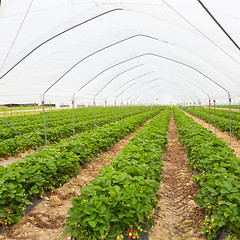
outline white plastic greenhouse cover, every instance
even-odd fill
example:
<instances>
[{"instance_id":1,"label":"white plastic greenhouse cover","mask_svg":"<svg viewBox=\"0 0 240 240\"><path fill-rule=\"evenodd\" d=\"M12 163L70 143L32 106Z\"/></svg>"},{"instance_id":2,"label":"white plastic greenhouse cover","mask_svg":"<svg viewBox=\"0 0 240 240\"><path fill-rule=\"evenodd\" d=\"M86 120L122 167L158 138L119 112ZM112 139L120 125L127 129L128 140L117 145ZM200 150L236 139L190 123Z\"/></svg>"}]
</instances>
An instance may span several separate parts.
<instances>
[{"instance_id":1,"label":"white plastic greenhouse cover","mask_svg":"<svg viewBox=\"0 0 240 240\"><path fill-rule=\"evenodd\" d=\"M240 43L240 0L202 0L202 2L234 41L235 45L202 6L198 0L72 0L2 0L0 8L0 104L15 103L40 103L44 97L46 103L71 103L73 96L78 104L87 104L92 103L95 97L97 105L107 100L110 105L115 101L124 103L135 102L148 104L156 102L160 104L198 102L206 103L210 99L228 100L230 96L235 101L240 101L240 52L238 47Z\"/></svg>"}]
</instances>

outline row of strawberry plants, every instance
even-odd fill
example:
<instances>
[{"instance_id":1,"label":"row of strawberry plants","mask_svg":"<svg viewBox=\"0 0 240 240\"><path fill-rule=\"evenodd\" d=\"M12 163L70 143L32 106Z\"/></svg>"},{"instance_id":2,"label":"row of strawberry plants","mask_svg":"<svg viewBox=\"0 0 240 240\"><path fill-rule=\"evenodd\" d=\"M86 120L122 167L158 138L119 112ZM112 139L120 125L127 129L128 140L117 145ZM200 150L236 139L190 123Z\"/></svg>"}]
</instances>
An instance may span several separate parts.
<instances>
[{"instance_id":1,"label":"row of strawberry plants","mask_svg":"<svg viewBox=\"0 0 240 240\"><path fill-rule=\"evenodd\" d=\"M4 140L0 142L0 157L6 157L14 154L18 152L26 150L33 147L30 142L27 141L20 136L14 136L13 138L9 138ZM72 135L72 123L70 123L63 125L58 126L58 122L55 122L54 126L47 130L48 142L52 143L60 141L62 139L66 139ZM75 132L78 133L83 132L94 127L94 122L93 118L86 117L81 119L76 119L75 126ZM36 144L40 146L44 145L45 140L44 130L38 128L32 132L24 135ZM100 126L106 123L105 112L101 112L96 119L96 126ZM108 116L108 122L112 122L115 121L114 110L112 107L110 114ZM122 116L118 115L116 120L123 118L129 117L130 113L126 113Z\"/></svg>"},{"instance_id":2,"label":"row of strawberry plants","mask_svg":"<svg viewBox=\"0 0 240 240\"><path fill-rule=\"evenodd\" d=\"M80 198L76 197L72 198L73 206L68 212L70 216L67 219L67 229L62 236L71 233L71 239L97 240L102 239L124 239L124 235L128 239L138 239L141 233L151 226L152 222L152 211L158 201L156 194L160 187L161 175L163 163L161 159L167 143L167 138L166 136L171 112L169 108L157 116L132 138L127 146L126 145L112 164L100 170L100 174L83 189L82 188Z\"/></svg>"},{"instance_id":3,"label":"row of strawberry plants","mask_svg":"<svg viewBox=\"0 0 240 240\"><path fill-rule=\"evenodd\" d=\"M216 105L217 108L223 108L227 110L228 108L229 110L229 104L225 104L227 105ZM234 104L230 106L232 107L230 108L235 109L240 109L240 105L239 104L237 105Z\"/></svg>"},{"instance_id":4,"label":"row of strawberry plants","mask_svg":"<svg viewBox=\"0 0 240 240\"><path fill-rule=\"evenodd\" d=\"M9 117L4 117L3 120L11 125L24 134L30 132L34 129L39 128L43 128L43 115L44 114L40 113L36 115L17 116ZM64 110L57 110L45 112L47 121L47 125L49 128L53 127L57 125L59 126L68 124L72 122L72 109L66 109ZM75 109L74 113L76 122L81 119L93 118L94 110L92 106L87 108L79 108ZM117 115L121 115L119 113L119 109L123 115L142 112L148 109L149 111L151 107L142 106L136 107L130 109L127 107L116 108ZM16 133L12 131L4 125L0 124L0 139L2 140L16 135ZM96 115L105 116L106 108L97 106L95 111ZM109 116L115 114L115 107L111 106L107 108L107 112Z\"/></svg>"},{"instance_id":5,"label":"row of strawberry plants","mask_svg":"<svg viewBox=\"0 0 240 240\"><path fill-rule=\"evenodd\" d=\"M212 108L210 110L210 114L214 114L214 113L214 111L216 116L217 116L225 118L228 120L229 120L230 114L228 109L228 111L220 109L216 109L215 108L215 112ZM232 120L239 122L240 122L240 112L232 111L231 112L231 116ZM201 109L205 112L209 112L209 109L203 108ZM197 109L199 110L198 107Z\"/></svg>"},{"instance_id":6,"label":"row of strawberry plants","mask_svg":"<svg viewBox=\"0 0 240 240\"><path fill-rule=\"evenodd\" d=\"M0 224L10 224L18 221L23 213L25 208L36 195L42 196L44 190L53 189L56 187L60 186L79 171L81 165L91 161L92 158L103 151L107 150L111 146L120 139L129 133L134 131L138 127L143 124L146 120L156 115L160 110L154 110L149 112L143 113L115 123L111 123L102 127L98 127L83 134L78 135L67 140L63 141L45 149L41 152L37 152L30 155L26 156L24 160L11 164L6 167L0 166Z\"/></svg>"},{"instance_id":7,"label":"row of strawberry plants","mask_svg":"<svg viewBox=\"0 0 240 240\"><path fill-rule=\"evenodd\" d=\"M178 133L182 143L184 144L187 150L188 160L191 167L197 170L201 173L193 179L201 186L195 201L199 206L203 206L206 210L208 215L206 217L203 232L209 239L216 239L222 230L235 233L233 239L237 239L236 236L240 237L240 159L236 157L231 148L214 134L197 123L178 109L174 108L174 114L178 129Z\"/></svg>"},{"instance_id":8,"label":"row of strawberry plants","mask_svg":"<svg viewBox=\"0 0 240 240\"><path fill-rule=\"evenodd\" d=\"M10 117L4 119L4 121L10 124L16 129L23 134L29 133L37 130L38 131L44 132L43 115L39 114L34 120L32 116L18 117L13 117L12 122ZM65 110L63 115L58 111L50 112L52 113L46 112L47 124L47 128L50 128L69 125L70 129L72 126L72 110ZM93 114L92 109L88 109L84 108L85 109L75 109L75 122L85 121L89 119L93 119ZM17 135L17 133L13 131L4 124L0 124L0 140L8 139L13 137ZM102 107L96 107L96 119L100 118L105 117L105 109ZM115 110L113 107L108 107L107 111L109 119L114 116ZM127 115L127 109L123 108L122 113L123 111L123 116L130 115L129 111Z\"/></svg>"},{"instance_id":9,"label":"row of strawberry plants","mask_svg":"<svg viewBox=\"0 0 240 240\"><path fill-rule=\"evenodd\" d=\"M217 110L215 110L216 111L215 115L215 119L216 127L221 131L229 133L230 129L229 112L228 112L224 110L220 110L220 112L217 112ZM193 109L192 110L186 107L182 107L183 110L193 115L195 115L195 110L196 112L196 116L198 117L200 116L204 121L208 122L209 120L209 110L202 108L203 109L199 108ZM237 113L237 114L231 121L231 129L232 135L233 135L238 139L240 139L240 120L238 117L239 113ZM210 122L213 126L214 125L214 110L210 109Z\"/></svg>"}]
</instances>

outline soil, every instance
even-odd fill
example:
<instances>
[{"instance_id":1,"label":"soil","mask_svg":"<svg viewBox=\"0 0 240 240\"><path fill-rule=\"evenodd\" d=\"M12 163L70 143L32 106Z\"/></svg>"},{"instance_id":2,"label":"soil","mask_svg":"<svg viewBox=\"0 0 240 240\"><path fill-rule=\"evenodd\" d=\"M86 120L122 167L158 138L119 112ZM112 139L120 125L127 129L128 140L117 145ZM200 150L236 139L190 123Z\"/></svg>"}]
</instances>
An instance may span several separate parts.
<instances>
[{"instance_id":1,"label":"soil","mask_svg":"<svg viewBox=\"0 0 240 240\"><path fill-rule=\"evenodd\" d=\"M218 108L216 107L215 109L224 110L230 111L229 110L229 108ZM231 111L240 111L240 109L237 109L231 108ZM214 109L214 108L215 107L210 107L211 108L209 109ZM205 108L209 108L208 106L203 107Z\"/></svg>"},{"instance_id":2,"label":"soil","mask_svg":"<svg viewBox=\"0 0 240 240\"><path fill-rule=\"evenodd\" d=\"M205 217L205 213L204 209L197 206L194 201L197 194L197 184L191 180L193 174L188 165L184 146L180 142L178 137L176 125L172 114L169 125L168 134L169 143L167 145L165 155L163 159L164 167L163 169L161 187L159 193L160 199L154 212L153 217L155 224L150 231L149 238L151 240L197 240L206 239L201 233L201 231Z\"/></svg>"},{"instance_id":3,"label":"soil","mask_svg":"<svg viewBox=\"0 0 240 240\"><path fill-rule=\"evenodd\" d=\"M193 174L188 165L184 146L179 142L176 125L172 116L170 121L168 134L169 142L166 147L166 152L163 160L165 165L162 176L161 188L159 192L160 200L154 212L153 218L156 223L150 231L150 240L201 240L205 239L200 232L203 225L205 214L204 210L196 205L193 200L197 193L197 185L191 180ZM74 196L80 196L80 190L87 185L89 181L94 180L101 168L112 163L112 159L116 157L119 152L142 127L135 132L129 135L119 142L98 158L94 159L92 163L82 170L80 174L61 187L57 189L47 197L19 222L11 227L8 227L2 235L0 235L0 240L55 240L70 239L69 235L63 239L61 236L64 231L65 221L68 216L68 211L72 206L70 198Z\"/></svg>"},{"instance_id":4,"label":"soil","mask_svg":"<svg viewBox=\"0 0 240 240\"><path fill-rule=\"evenodd\" d=\"M99 158L94 159L93 162L84 169L81 172L77 177L71 179L70 182L66 183L60 188L57 189L47 197L19 222L11 227L8 227L2 235L0 235L0 240L57 240L70 239L68 236L64 238L61 236L65 229L64 228L66 219L68 216L68 211L72 206L70 198L74 196L80 196L80 189L84 187L98 175L98 171L103 167L108 165L112 163L112 159L115 158L124 146L124 145L128 144L129 140L151 120L149 120L134 133L130 134L116 144L106 152L100 155Z\"/></svg>"},{"instance_id":5,"label":"soil","mask_svg":"<svg viewBox=\"0 0 240 240\"><path fill-rule=\"evenodd\" d=\"M0 158L0 165L4 166L5 167L10 164L17 162L20 160L23 160L25 156L29 155L37 151L35 150L29 150L27 151L26 151L22 153L17 157L13 156L9 156L7 160L4 158Z\"/></svg>"},{"instance_id":6,"label":"soil","mask_svg":"<svg viewBox=\"0 0 240 240\"><path fill-rule=\"evenodd\" d=\"M223 132L216 128L216 136L230 145L228 146L233 149L237 157L240 158L240 140L238 140L233 136L232 135L231 142L231 146L230 143L230 137L228 133L227 132ZM195 121L200 124L207 129L212 131L214 134L215 132L214 126L210 124L210 127L208 123L184 111L185 114L190 117Z\"/></svg>"}]
</instances>

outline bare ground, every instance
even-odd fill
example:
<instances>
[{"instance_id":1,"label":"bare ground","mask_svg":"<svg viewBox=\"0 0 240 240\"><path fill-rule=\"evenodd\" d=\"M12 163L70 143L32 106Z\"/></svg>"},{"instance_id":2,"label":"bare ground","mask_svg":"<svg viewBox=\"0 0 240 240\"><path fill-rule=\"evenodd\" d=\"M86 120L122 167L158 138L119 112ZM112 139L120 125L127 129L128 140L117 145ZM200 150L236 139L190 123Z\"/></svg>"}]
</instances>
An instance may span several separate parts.
<instances>
[{"instance_id":1,"label":"bare ground","mask_svg":"<svg viewBox=\"0 0 240 240\"><path fill-rule=\"evenodd\" d=\"M17 157L13 156L9 156L7 160L4 158L0 158L0 165L4 166L5 167L10 164L17 162L20 160L23 160L25 156L29 155L37 151L35 150L27 150L27 151L20 153Z\"/></svg>"},{"instance_id":2,"label":"bare ground","mask_svg":"<svg viewBox=\"0 0 240 240\"><path fill-rule=\"evenodd\" d=\"M234 152L239 159L240 157L240 140L238 140L233 136L232 135L231 142L231 146L230 143L230 137L228 133L227 132L223 132L216 128L216 136L230 145L228 146L233 149L236 152ZM213 131L211 132L215 133L214 126L210 124L210 128L209 125L209 124L202 120L184 111L183 111L186 115L190 117L195 121L200 124L207 129Z\"/></svg>"},{"instance_id":3,"label":"bare ground","mask_svg":"<svg viewBox=\"0 0 240 240\"><path fill-rule=\"evenodd\" d=\"M150 240L201 240L205 239L201 233L201 228L202 230L205 214L204 209L197 206L193 200L197 193L197 185L192 180L192 176L193 174L188 165L184 146L180 142L177 133L177 128L172 115L169 126L168 133L169 142L166 147L165 157L163 159L164 165L162 177L161 188L158 194L160 196L160 200L154 212L154 218L155 224L150 231Z\"/></svg>"},{"instance_id":4,"label":"bare ground","mask_svg":"<svg viewBox=\"0 0 240 240\"><path fill-rule=\"evenodd\" d=\"M121 150L138 131L142 129L144 125L151 121L149 120L134 133L130 134L116 144L106 152L102 154L99 158L94 159L92 164L88 165L77 177L71 179L69 183L64 184L61 188L59 188L48 196L49 200L45 200L35 207L30 213L23 217L23 219L16 224L11 227L7 228L3 235L0 235L0 240L60 240L67 239L67 237L63 238L61 236L64 231L65 221L68 216L68 211L72 206L70 198L74 196L80 196L80 189L84 187L92 180L98 175L98 171L103 167L108 165L112 163L111 160L116 157Z\"/></svg>"},{"instance_id":5,"label":"bare ground","mask_svg":"<svg viewBox=\"0 0 240 240\"><path fill-rule=\"evenodd\" d=\"M215 109L223 110L229 111L229 108L218 108L216 107ZM231 111L240 111L240 109L237 109L231 108ZM215 107L210 107L211 108L209 109L214 109L214 108ZM203 107L205 108L209 108L208 106Z\"/></svg>"},{"instance_id":6,"label":"bare ground","mask_svg":"<svg viewBox=\"0 0 240 240\"><path fill-rule=\"evenodd\" d=\"M191 240L201 240L205 239L200 232L203 224L204 216L204 210L196 205L193 200L196 195L197 187L195 183L191 181L192 173L187 164L187 160L184 147L180 143L177 135L177 131L175 123L172 116L169 126L169 130L168 134L169 142L167 146L164 161L165 166L162 177L161 189L159 192L160 200L154 212L154 219L156 223L151 230L150 235L150 240ZM119 152L128 142L136 132L129 135L119 142L107 152L103 154L98 158L94 160L92 164L87 166L76 178L72 178L69 183L64 184L63 187L59 188L48 196L49 200L44 200L31 212L27 215L19 222L6 230L3 235L0 235L0 240L58 240L67 239L67 237L63 238L60 236L63 233L68 210L72 207L70 199L71 197L80 195L80 189L86 186L89 182L95 178L101 168L112 163L111 160L117 156Z\"/></svg>"}]
</instances>

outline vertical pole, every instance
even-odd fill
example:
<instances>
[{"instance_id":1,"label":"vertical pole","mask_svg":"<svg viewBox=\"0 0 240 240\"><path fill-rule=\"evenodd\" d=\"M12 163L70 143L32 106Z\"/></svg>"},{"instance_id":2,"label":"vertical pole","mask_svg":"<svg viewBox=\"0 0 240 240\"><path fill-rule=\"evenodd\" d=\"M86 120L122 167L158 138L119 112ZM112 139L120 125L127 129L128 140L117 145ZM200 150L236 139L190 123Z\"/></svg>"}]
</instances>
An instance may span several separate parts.
<instances>
[{"instance_id":1,"label":"vertical pole","mask_svg":"<svg viewBox=\"0 0 240 240\"><path fill-rule=\"evenodd\" d=\"M96 126L96 115L95 110L96 112L95 107L96 103L95 105L95 98L93 103L94 105L94 129Z\"/></svg>"},{"instance_id":2,"label":"vertical pole","mask_svg":"<svg viewBox=\"0 0 240 240\"><path fill-rule=\"evenodd\" d=\"M63 102L61 107L62 119L63 117Z\"/></svg>"},{"instance_id":3,"label":"vertical pole","mask_svg":"<svg viewBox=\"0 0 240 240\"><path fill-rule=\"evenodd\" d=\"M231 127L232 129L231 122L231 98L229 98L229 119L230 133L230 146L231 144Z\"/></svg>"},{"instance_id":4,"label":"vertical pole","mask_svg":"<svg viewBox=\"0 0 240 240\"><path fill-rule=\"evenodd\" d=\"M34 104L34 121L35 119L35 102Z\"/></svg>"},{"instance_id":5,"label":"vertical pole","mask_svg":"<svg viewBox=\"0 0 240 240\"><path fill-rule=\"evenodd\" d=\"M122 113L123 102L121 102L121 119L123 119L123 111Z\"/></svg>"},{"instance_id":6,"label":"vertical pole","mask_svg":"<svg viewBox=\"0 0 240 240\"><path fill-rule=\"evenodd\" d=\"M106 125L108 120L107 113L107 100L105 100L105 104L106 116Z\"/></svg>"},{"instance_id":7,"label":"vertical pole","mask_svg":"<svg viewBox=\"0 0 240 240\"><path fill-rule=\"evenodd\" d=\"M131 116L133 116L133 106L131 101Z\"/></svg>"},{"instance_id":8,"label":"vertical pole","mask_svg":"<svg viewBox=\"0 0 240 240\"><path fill-rule=\"evenodd\" d=\"M115 101L115 122L116 120L116 99Z\"/></svg>"},{"instance_id":9,"label":"vertical pole","mask_svg":"<svg viewBox=\"0 0 240 240\"><path fill-rule=\"evenodd\" d=\"M208 128L210 128L210 110L211 104L211 100L209 100L209 115Z\"/></svg>"},{"instance_id":10,"label":"vertical pole","mask_svg":"<svg viewBox=\"0 0 240 240\"><path fill-rule=\"evenodd\" d=\"M12 121L12 104L10 104L11 116L11 123Z\"/></svg>"},{"instance_id":11,"label":"vertical pole","mask_svg":"<svg viewBox=\"0 0 240 240\"><path fill-rule=\"evenodd\" d=\"M45 112L44 105L44 101L42 101L43 113L44 120L44 124L45 138L45 143L47 147L47 138L46 127L46 123Z\"/></svg>"},{"instance_id":12,"label":"vertical pole","mask_svg":"<svg viewBox=\"0 0 240 240\"><path fill-rule=\"evenodd\" d=\"M20 105L20 116L21 114L21 103Z\"/></svg>"},{"instance_id":13,"label":"vertical pole","mask_svg":"<svg viewBox=\"0 0 240 240\"><path fill-rule=\"evenodd\" d=\"M200 112L200 108L201 104L199 100L198 104L199 102L199 111L198 109L199 113L199 124L201 120Z\"/></svg>"},{"instance_id":14,"label":"vertical pole","mask_svg":"<svg viewBox=\"0 0 240 240\"><path fill-rule=\"evenodd\" d=\"M194 111L195 109L195 118L196 116L196 103L194 101L194 107L195 105L194 109L195 107Z\"/></svg>"},{"instance_id":15,"label":"vertical pole","mask_svg":"<svg viewBox=\"0 0 240 240\"><path fill-rule=\"evenodd\" d=\"M72 101L72 110L73 124L73 138L75 136L75 132L74 119L74 98Z\"/></svg>"},{"instance_id":16,"label":"vertical pole","mask_svg":"<svg viewBox=\"0 0 240 240\"><path fill-rule=\"evenodd\" d=\"M216 102L217 101L213 100L214 106L214 132L216 135L216 124L215 111Z\"/></svg>"}]
</instances>

